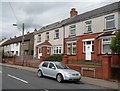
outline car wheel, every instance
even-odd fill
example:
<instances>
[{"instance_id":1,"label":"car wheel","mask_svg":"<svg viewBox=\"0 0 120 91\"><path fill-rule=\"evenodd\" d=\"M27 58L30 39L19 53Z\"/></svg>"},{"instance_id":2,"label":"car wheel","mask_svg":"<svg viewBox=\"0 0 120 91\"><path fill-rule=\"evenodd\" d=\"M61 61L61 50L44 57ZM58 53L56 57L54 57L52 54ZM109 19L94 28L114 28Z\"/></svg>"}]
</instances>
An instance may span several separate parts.
<instances>
[{"instance_id":1,"label":"car wheel","mask_svg":"<svg viewBox=\"0 0 120 91\"><path fill-rule=\"evenodd\" d=\"M63 82L63 76L60 74L58 74L56 78L56 79L59 83Z\"/></svg>"},{"instance_id":2,"label":"car wheel","mask_svg":"<svg viewBox=\"0 0 120 91\"><path fill-rule=\"evenodd\" d=\"M38 70L38 74L37 72L38 77L42 77L43 75L42 76L42 71L40 70Z\"/></svg>"}]
</instances>

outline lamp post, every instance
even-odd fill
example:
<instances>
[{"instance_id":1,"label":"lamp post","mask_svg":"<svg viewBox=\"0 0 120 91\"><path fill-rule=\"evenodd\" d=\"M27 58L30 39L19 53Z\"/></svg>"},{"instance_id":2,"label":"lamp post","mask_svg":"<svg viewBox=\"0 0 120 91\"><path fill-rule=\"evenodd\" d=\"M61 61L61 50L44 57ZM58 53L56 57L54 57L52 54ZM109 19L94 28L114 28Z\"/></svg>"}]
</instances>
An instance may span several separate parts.
<instances>
[{"instance_id":1,"label":"lamp post","mask_svg":"<svg viewBox=\"0 0 120 91\"><path fill-rule=\"evenodd\" d=\"M21 50L22 52L21 51L22 55L22 66L24 66L24 22L22 25L22 43ZM13 26L17 26L17 24L13 24Z\"/></svg>"}]
</instances>

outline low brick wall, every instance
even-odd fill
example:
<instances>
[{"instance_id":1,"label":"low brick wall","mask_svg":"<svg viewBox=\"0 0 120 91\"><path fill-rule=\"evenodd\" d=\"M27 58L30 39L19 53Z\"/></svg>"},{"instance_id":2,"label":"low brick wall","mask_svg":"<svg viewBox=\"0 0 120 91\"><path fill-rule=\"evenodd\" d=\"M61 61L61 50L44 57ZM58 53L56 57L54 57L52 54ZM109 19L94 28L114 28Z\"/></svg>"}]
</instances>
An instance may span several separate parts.
<instances>
[{"instance_id":1,"label":"low brick wall","mask_svg":"<svg viewBox=\"0 0 120 91\"><path fill-rule=\"evenodd\" d=\"M39 64L40 64L40 61L38 60L32 61L34 60L24 60L24 67L25 66L36 68L38 68ZM23 63L22 61L16 58L5 58L1 60L4 60L5 64L6 63L17 65L22 65Z\"/></svg>"},{"instance_id":2,"label":"low brick wall","mask_svg":"<svg viewBox=\"0 0 120 91\"><path fill-rule=\"evenodd\" d=\"M103 71L102 73L103 69L102 71L102 66L97 66L85 65L81 65L71 64L67 64L67 66L79 72L84 76L95 78L103 79L103 73L102 75Z\"/></svg>"}]
</instances>

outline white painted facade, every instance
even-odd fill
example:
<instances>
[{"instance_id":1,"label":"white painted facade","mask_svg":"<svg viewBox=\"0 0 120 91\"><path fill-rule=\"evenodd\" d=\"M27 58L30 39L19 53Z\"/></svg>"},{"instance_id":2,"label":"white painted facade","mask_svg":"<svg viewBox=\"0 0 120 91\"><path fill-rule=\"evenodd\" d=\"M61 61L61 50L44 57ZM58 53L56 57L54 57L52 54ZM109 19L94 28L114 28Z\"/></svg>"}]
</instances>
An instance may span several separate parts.
<instances>
[{"instance_id":1,"label":"white painted facade","mask_svg":"<svg viewBox=\"0 0 120 91\"><path fill-rule=\"evenodd\" d=\"M72 25L76 25L76 36L83 35L84 35L86 29L86 25L85 22L90 21L92 21L92 33L94 33L103 32L105 28L106 23L105 25L106 21L105 23L105 17L112 15L116 16L115 17L115 27L116 29L120 29L120 12L117 12L113 13L105 15L98 17L83 21L72 24L70 24L66 26L65 27L65 38L69 37L70 31L69 27Z\"/></svg>"},{"instance_id":2,"label":"white painted facade","mask_svg":"<svg viewBox=\"0 0 120 91\"><path fill-rule=\"evenodd\" d=\"M38 47L38 57L39 59L41 55L42 57L42 53L40 51L39 53L39 48L41 48L41 46L36 46L38 45L44 42L45 42L46 38L46 33L49 32L49 41L48 42L52 45L51 50L51 54L62 54L63 52L63 42L64 38L62 37L64 37L63 33L64 35L63 31L63 27L62 27L48 31L44 31L46 32L39 33L34 36L34 57L36 57L36 47ZM59 38L55 39L55 30L59 30ZM61 49L61 53L57 52L59 53L54 53L54 49L55 49L58 48L58 50ZM39 39L38 35L41 34L41 41L39 41Z\"/></svg>"},{"instance_id":3,"label":"white painted facade","mask_svg":"<svg viewBox=\"0 0 120 91\"><path fill-rule=\"evenodd\" d=\"M5 54L10 53L8 54L13 55L20 56L20 42L18 43L16 43L4 46L4 52Z\"/></svg>"}]
</instances>

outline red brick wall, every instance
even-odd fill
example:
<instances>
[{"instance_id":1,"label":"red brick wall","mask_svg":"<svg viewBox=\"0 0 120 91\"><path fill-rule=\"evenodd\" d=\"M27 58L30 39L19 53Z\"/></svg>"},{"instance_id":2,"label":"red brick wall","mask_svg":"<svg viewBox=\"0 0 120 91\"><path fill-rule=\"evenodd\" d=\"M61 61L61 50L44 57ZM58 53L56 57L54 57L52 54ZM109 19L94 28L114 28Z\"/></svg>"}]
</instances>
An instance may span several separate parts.
<instances>
[{"instance_id":1,"label":"red brick wall","mask_svg":"<svg viewBox=\"0 0 120 91\"><path fill-rule=\"evenodd\" d=\"M90 77L94 77L94 71L85 70L84 69L82 73L81 70L82 67L87 68L95 68L95 78L98 78L103 79L103 71L102 66L92 66L88 65L90 66L86 65L77 65L71 64L67 64L68 68L69 66L70 68L75 70L79 72L84 76Z\"/></svg>"},{"instance_id":2,"label":"red brick wall","mask_svg":"<svg viewBox=\"0 0 120 91\"><path fill-rule=\"evenodd\" d=\"M31 67L38 68L38 67L40 63L39 59L37 62L37 60L35 61L28 60L24 60L24 67L25 66ZM22 65L23 63L22 61L17 59L18 58L4 58L5 62L11 64L18 65Z\"/></svg>"},{"instance_id":3,"label":"red brick wall","mask_svg":"<svg viewBox=\"0 0 120 91\"><path fill-rule=\"evenodd\" d=\"M95 39L94 42L94 51L91 55L91 59L94 61L98 61L101 62L102 58L103 55L104 57L104 54L102 54L102 40L100 39L101 40L97 39L96 40L96 36L101 33L95 33L93 34L83 35L74 37L74 38L79 38L79 41L78 39L76 47L77 51L76 49L76 55L66 55L68 56L68 60L80 60L78 61L83 60L85 60L85 53L83 53L83 41L81 40L93 38ZM117 65L119 64L120 66L120 60L119 62L120 58L120 55L115 54L110 56L112 56L112 64ZM65 49L64 54L67 54L67 45L65 41L68 40L74 39L73 38L73 37L71 38L65 38L64 41L64 51ZM72 44L71 46L71 54L72 52Z\"/></svg>"},{"instance_id":4,"label":"red brick wall","mask_svg":"<svg viewBox=\"0 0 120 91\"><path fill-rule=\"evenodd\" d=\"M101 33L94 33L96 34L91 34L85 35L74 37L75 38L79 38L79 40L77 42L76 50L77 48L76 53L76 55L72 56L74 55L68 55L68 60L70 59L74 59L78 60L76 59L80 60L84 60L85 58L85 53L83 53L83 44L82 40L87 39L94 38L95 39L94 42L94 53L91 54L92 59L95 60L99 60L98 55L98 40L96 38L97 35ZM65 50L64 48L65 52L63 53L67 54L67 45L65 42L64 46ZM72 39L70 38L66 38L65 40ZM72 49L71 50L72 52Z\"/></svg>"}]
</instances>

